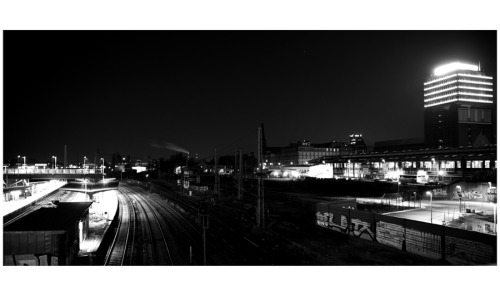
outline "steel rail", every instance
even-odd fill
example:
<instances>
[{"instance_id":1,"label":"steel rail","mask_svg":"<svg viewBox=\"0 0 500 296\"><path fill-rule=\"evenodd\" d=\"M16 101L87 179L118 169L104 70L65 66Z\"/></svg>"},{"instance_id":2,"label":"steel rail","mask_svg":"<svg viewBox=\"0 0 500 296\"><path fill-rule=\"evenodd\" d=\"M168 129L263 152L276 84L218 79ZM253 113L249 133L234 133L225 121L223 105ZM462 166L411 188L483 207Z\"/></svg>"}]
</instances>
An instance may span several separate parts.
<instances>
[{"instance_id":1,"label":"steel rail","mask_svg":"<svg viewBox=\"0 0 500 296\"><path fill-rule=\"evenodd\" d=\"M173 263L168 245L167 240L161 225L160 220L154 206L152 206L150 202L141 195L145 193L139 191L135 189L129 188L129 190L133 192L133 198L138 201L139 207L140 205L143 209L146 217L146 221L149 227L150 233L150 237L153 243L153 257L155 262L160 263L158 259L164 258L158 256L157 249L155 253L155 247L158 243L153 238L153 234L152 232L153 228L151 224L153 222L148 218L153 216L155 223L156 221L157 228L156 228L159 232L168 257L169 265L173 265ZM161 265L168 265L166 264L158 264ZM149 211L145 208L149 208ZM150 214L148 217L148 212Z\"/></svg>"},{"instance_id":2,"label":"steel rail","mask_svg":"<svg viewBox=\"0 0 500 296\"><path fill-rule=\"evenodd\" d=\"M120 215L119 223L113 240L109 248L104 261L104 265L110 265L113 256L113 252L117 252L121 251L123 253L117 255L119 258L119 265L123 266L124 265L127 252L130 254L128 264L132 265L134 243L135 231L135 221L136 217L134 208L130 200L120 194L118 196L121 210ZM125 212L129 213L127 222L125 226L123 226L123 223ZM118 240L121 235L122 239L124 234L124 241L121 245L117 245ZM133 232L132 236L130 235L131 229ZM130 243L130 237L132 240ZM121 247L124 250L120 250Z\"/></svg>"}]
</instances>

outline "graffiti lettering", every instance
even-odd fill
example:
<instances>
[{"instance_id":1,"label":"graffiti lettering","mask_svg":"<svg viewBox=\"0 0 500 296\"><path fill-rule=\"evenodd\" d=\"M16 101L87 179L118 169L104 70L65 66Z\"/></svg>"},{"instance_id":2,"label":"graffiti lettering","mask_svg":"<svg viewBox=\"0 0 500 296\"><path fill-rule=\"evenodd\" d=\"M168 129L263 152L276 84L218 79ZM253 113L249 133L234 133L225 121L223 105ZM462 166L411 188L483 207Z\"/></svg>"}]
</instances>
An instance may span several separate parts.
<instances>
[{"instance_id":1,"label":"graffiti lettering","mask_svg":"<svg viewBox=\"0 0 500 296\"><path fill-rule=\"evenodd\" d=\"M341 215L341 223L340 225L334 222L334 217L336 216L332 213L325 212L325 213L318 212L316 213L317 219L317 224L320 226L346 233L348 228L347 225L347 218L343 215Z\"/></svg>"},{"instance_id":2,"label":"graffiti lettering","mask_svg":"<svg viewBox=\"0 0 500 296\"><path fill-rule=\"evenodd\" d=\"M351 222L351 231L353 235L359 237L371 240L375 240L375 236L371 228L371 223L362 221L358 219L352 219Z\"/></svg>"}]
</instances>

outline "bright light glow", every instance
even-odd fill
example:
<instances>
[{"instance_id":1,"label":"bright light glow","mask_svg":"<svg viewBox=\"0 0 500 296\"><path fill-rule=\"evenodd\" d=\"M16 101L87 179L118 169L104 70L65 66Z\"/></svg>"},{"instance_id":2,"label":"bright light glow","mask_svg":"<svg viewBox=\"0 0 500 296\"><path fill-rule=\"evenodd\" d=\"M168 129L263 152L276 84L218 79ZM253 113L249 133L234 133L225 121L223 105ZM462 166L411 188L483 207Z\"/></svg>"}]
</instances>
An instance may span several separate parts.
<instances>
[{"instance_id":1,"label":"bright light glow","mask_svg":"<svg viewBox=\"0 0 500 296\"><path fill-rule=\"evenodd\" d=\"M456 83L459 80L451 80L453 81L448 81L448 82L432 86L433 87L424 88L424 92L425 91L436 88L444 86L450 84Z\"/></svg>"},{"instance_id":2,"label":"bright light glow","mask_svg":"<svg viewBox=\"0 0 500 296\"><path fill-rule=\"evenodd\" d=\"M458 81L460 82L474 84L489 85L493 85L493 83L487 82L476 81L470 80L459 79Z\"/></svg>"},{"instance_id":3,"label":"bright light glow","mask_svg":"<svg viewBox=\"0 0 500 296\"><path fill-rule=\"evenodd\" d=\"M433 194L429 191L427 191L426 193L427 195L431 195Z\"/></svg>"},{"instance_id":4,"label":"bright light glow","mask_svg":"<svg viewBox=\"0 0 500 296\"><path fill-rule=\"evenodd\" d=\"M445 175L444 174L444 171L440 170L439 172L438 170L438 174L441 176Z\"/></svg>"},{"instance_id":5,"label":"bright light glow","mask_svg":"<svg viewBox=\"0 0 500 296\"><path fill-rule=\"evenodd\" d=\"M471 92L460 92L459 90L458 94L465 95L477 96L486 97L493 97L493 95L487 94L469 93Z\"/></svg>"},{"instance_id":6,"label":"bright light glow","mask_svg":"<svg viewBox=\"0 0 500 296\"><path fill-rule=\"evenodd\" d=\"M445 80L449 78L457 76L457 74L454 74L447 76L432 80L432 81L425 82L424 85L426 85L440 81Z\"/></svg>"},{"instance_id":7,"label":"bright light glow","mask_svg":"<svg viewBox=\"0 0 500 296\"><path fill-rule=\"evenodd\" d=\"M424 96L428 96L436 94L447 91L452 90L457 88L457 86L452 87L448 88L435 91L425 94L424 95Z\"/></svg>"},{"instance_id":8,"label":"bright light glow","mask_svg":"<svg viewBox=\"0 0 500 296\"><path fill-rule=\"evenodd\" d=\"M460 92L453 92L453 93L435 97L434 98L424 99L424 102L428 102L444 98L457 95L459 94L460 95L475 96L484 97L493 97L493 95L487 94L482 94L467 92L462 92L458 91ZM460 98L459 99L460 101Z\"/></svg>"},{"instance_id":9,"label":"bright light glow","mask_svg":"<svg viewBox=\"0 0 500 296\"><path fill-rule=\"evenodd\" d=\"M458 73L458 76L465 76L470 77L477 78L492 79L492 77L487 76L475 75L462 73Z\"/></svg>"},{"instance_id":10,"label":"bright light glow","mask_svg":"<svg viewBox=\"0 0 500 296\"><path fill-rule=\"evenodd\" d=\"M472 102L489 103L493 103L492 100L480 99L475 99L465 98L461 98L459 97L458 101L465 101Z\"/></svg>"},{"instance_id":11,"label":"bright light glow","mask_svg":"<svg viewBox=\"0 0 500 296\"><path fill-rule=\"evenodd\" d=\"M451 99L453 100L449 100L441 102L440 102L429 104L424 105L425 108L431 107L435 106L449 103L454 102L459 100L457 99Z\"/></svg>"},{"instance_id":12,"label":"bright light glow","mask_svg":"<svg viewBox=\"0 0 500 296\"><path fill-rule=\"evenodd\" d=\"M137 174L138 173L145 171L146 171L146 167L138 166L132 167L133 170L136 170Z\"/></svg>"},{"instance_id":13,"label":"bright light glow","mask_svg":"<svg viewBox=\"0 0 500 296\"><path fill-rule=\"evenodd\" d=\"M443 75L453 71L460 70L467 70L478 71L478 66L476 65L467 64L458 62L455 62L448 64L435 68L434 73L434 75Z\"/></svg>"},{"instance_id":14,"label":"bright light glow","mask_svg":"<svg viewBox=\"0 0 500 296\"><path fill-rule=\"evenodd\" d=\"M425 99L424 102L426 102L436 100L447 97L454 96L458 94L457 92L452 92L454 93L438 96L433 98Z\"/></svg>"},{"instance_id":15,"label":"bright light glow","mask_svg":"<svg viewBox=\"0 0 500 296\"><path fill-rule=\"evenodd\" d=\"M489 88L476 87L466 86L459 86L459 88L468 89L476 90L489 91L493 91L493 89Z\"/></svg>"},{"instance_id":16,"label":"bright light glow","mask_svg":"<svg viewBox=\"0 0 500 296\"><path fill-rule=\"evenodd\" d=\"M385 177L386 179L390 179L395 181L399 181L400 175L400 171L388 171L385 175Z\"/></svg>"},{"instance_id":17,"label":"bright light glow","mask_svg":"<svg viewBox=\"0 0 500 296\"><path fill-rule=\"evenodd\" d=\"M333 166L331 165L327 165L321 164L323 165L319 165L311 166L307 174L308 177L319 178L323 179L328 178L333 178Z\"/></svg>"}]
</instances>

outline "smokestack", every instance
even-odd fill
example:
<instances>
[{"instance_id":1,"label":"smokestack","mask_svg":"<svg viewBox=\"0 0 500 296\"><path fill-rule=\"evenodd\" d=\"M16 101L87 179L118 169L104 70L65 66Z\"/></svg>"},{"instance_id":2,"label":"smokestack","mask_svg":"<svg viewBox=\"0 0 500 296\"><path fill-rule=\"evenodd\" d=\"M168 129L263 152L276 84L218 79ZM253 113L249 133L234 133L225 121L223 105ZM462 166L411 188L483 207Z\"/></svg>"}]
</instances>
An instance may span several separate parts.
<instances>
[{"instance_id":1,"label":"smokestack","mask_svg":"<svg viewBox=\"0 0 500 296\"><path fill-rule=\"evenodd\" d=\"M64 145L64 168L67 168L67 145Z\"/></svg>"}]
</instances>

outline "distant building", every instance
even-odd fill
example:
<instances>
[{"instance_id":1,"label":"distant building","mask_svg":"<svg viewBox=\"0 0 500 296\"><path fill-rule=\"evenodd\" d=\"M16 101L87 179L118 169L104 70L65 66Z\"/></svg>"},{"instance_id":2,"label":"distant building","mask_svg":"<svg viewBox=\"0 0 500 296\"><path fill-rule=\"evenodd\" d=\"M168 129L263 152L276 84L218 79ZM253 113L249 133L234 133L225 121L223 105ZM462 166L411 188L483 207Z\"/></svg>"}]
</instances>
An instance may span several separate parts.
<instances>
[{"instance_id":1,"label":"distant building","mask_svg":"<svg viewBox=\"0 0 500 296\"><path fill-rule=\"evenodd\" d=\"M275 168L283 166L309 165L311 160L332 156L367 153L367 147L364 142L361 134L352 134L350 137L350 144L334 141L314 144L307 140L300 141L296 143L292 143L286 147L267 147L264 159L266 168Z\"/></svg>"},{"instance_id":2,"label":"distant building","mask_svg":"<svg viewBox=\"0 0 500 296\"><path fill-rule=\"evenodd\" d=\"M489 76L482 72L479 66L455 62L436 68L433 75L424 81L424 100L425 142L426 146L438 148L442 147L481 146L488 144L496 144L495 128L496 122L496 114L494 100L494 94L493 77Z\"/></svg>"},{"instance_id":3,"label":"distant building","mask_svg":"<svg viewBox=\"0 0 500 296\"><path fill-rule=\"evenodd\" d=\"M307 140L304 140L296 143L292 143L286 147L273 147L275 148L268 147L264 159L266 166L282 166L307 165L310 160L326 156L331 156L340 155L349 152L349 146L342 142L338 142L334 141L326 143L314 144Z\"/></svg>"},{"instance_id":4,"label":"distant building","mask_svg":"<svg viewBox=\"0 0 500 296\"><path fill-rule=\"evenodd\" d=\"M350 137L350 141L349 146L351 154L360 154L365 153L367 152L367 148L366 144L365 144L361 134L351 134Z\"/></svg>"}]
</instances>

